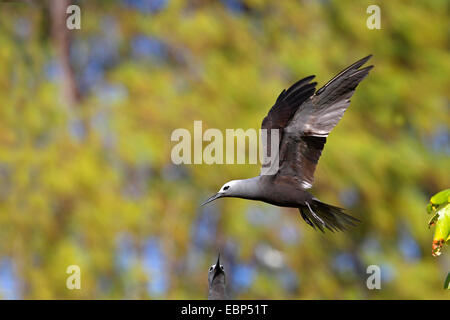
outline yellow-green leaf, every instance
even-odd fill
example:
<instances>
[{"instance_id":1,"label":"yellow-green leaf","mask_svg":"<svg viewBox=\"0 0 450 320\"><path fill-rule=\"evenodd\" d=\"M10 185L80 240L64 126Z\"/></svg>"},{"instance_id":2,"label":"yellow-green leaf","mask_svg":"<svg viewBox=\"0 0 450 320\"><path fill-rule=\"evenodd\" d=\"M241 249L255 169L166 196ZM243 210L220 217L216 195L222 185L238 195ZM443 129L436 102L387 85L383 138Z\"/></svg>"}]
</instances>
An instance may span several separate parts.
<instances>
[{"instance_id":1,"label":"yellow-green leaf","mask_svg":"<svg viewBox=\"0 0 450 320\"><path fill-rule=\"evenodd\" d=\"M436 224L435 234L434 235L432 249L432 256L438 256L441 254L441 250L444 243L450 240L450 204L448 204L436 213L438 216L435 222Z\"/></svg>"}]
</instances>

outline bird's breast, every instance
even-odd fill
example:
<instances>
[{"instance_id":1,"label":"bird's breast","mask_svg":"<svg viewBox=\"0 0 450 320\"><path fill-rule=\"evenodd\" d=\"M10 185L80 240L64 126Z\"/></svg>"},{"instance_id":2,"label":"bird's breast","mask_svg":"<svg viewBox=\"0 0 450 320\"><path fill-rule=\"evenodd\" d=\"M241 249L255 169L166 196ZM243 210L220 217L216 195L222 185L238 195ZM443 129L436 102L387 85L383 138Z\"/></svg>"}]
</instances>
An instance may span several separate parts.
<instances>
[{"instance_id":1,"label":"bird's breast","mask_svg":"<svg viewBox=\"0 0 450 320\"><path fill-rule=\"evenodd\" d=\"M264 188L263 196L261 200L268 203L279 206L286 207L297 207L305 204L305 202L312 199L312 195L303 189L300 184L296 181L282 181L275 179Z\"/></svg>"}]
</instances>

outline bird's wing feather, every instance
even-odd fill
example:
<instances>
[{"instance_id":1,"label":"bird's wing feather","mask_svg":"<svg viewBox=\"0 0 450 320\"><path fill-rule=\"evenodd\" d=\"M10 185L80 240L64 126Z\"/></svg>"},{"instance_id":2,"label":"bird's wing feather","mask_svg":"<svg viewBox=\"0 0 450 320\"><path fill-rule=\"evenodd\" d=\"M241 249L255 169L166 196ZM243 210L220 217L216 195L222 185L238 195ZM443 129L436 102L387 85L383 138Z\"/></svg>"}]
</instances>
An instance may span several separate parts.
<instances>
[{"instance_id":1,"label":"bird's wing feather","mask_svg":"<svg viewBox=\"0 0 450 320\"><path fill-rule=\"evenodd\" d=\"M300 80L294 84L288 89L281 92L276 101L262 122L261 129L266 130L266 138L262 138L263 147L265 151L262 171L263 170L271 165L266 159L279 152L279 148L276 150L271 150L271 138L273 129L279 130L279 144L281 144L283 129L289 122L302 103L304 102L314 94L316 82L310 83L310 81L316 76L310 76Z\"/></svg>"},{"instance_id":2,"label":"bird's wing feather","mask_svg":"<svg viewBox=\"0 0 450 320\"><path fill-rule=\"evenodd\" d=\"M342 117L358 84L366 77L373 66L358 69L372 56L368 56L355 63L341 72L320 89L312 96L302 103L284 129L283 136L280 145L279 161L280 167L277 174L295 176L304 188L311 188L314 178L314 172L328 135Z\"/></svg>"}]
</instances>

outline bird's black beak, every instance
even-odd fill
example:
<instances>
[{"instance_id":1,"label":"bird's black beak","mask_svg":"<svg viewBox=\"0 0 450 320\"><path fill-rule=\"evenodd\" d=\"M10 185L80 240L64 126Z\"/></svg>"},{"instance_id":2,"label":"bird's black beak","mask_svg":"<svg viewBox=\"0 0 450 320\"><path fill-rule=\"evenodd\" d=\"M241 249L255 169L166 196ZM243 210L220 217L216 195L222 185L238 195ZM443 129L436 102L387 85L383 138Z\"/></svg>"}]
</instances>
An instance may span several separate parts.
<instances>
[{"instance_id":1,"label":"bird's black beak","mask_svg":"<svg viewBox=\"0 0 450 320\"><path fill-rule=\"evenodd\" d=\"M223 194L217 193L216 194L207 199L206 201L201 204L201 206L202 206L219 198L223 196L221 195Z\"/></svg>"},{"instance_id":2,"label":"bird's black beak","mask_svg":"<svg viewBox=\"0 0 450 320\"><path fill-rule=\"evenodd\" d=\"M220 266L220 254L219 252L218 259L215 265L213 279L221 273L223 273L223 271Z\"/></svg>"}]
</instances>

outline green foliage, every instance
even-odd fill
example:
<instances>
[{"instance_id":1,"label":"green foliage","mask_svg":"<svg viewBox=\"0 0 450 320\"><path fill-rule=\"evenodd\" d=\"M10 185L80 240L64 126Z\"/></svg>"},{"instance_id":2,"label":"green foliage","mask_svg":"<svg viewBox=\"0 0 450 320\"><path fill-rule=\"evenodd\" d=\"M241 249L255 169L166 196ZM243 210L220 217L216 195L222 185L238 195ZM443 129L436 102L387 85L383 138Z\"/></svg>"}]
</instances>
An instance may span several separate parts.
<instances>
[{"instance_id":1,"label":"green foliage","mask_svg":"<svg viewBox=\"0 0 450 320\"><path fill-rule=\"evenodd\" d=\"M450 189L446 189L436 194L431 198L427 208L428 213L433 214L433 216L429 222L429 226L436 225L433 241L432 252L433 256L439 256L443 245L450 240Z\"/></svg>"},{"instance_id":2,"label":"green foliage","mask_svg":"<svg viewBox=\"0 0 450 320\"><path fill-rule=\"evenodd\" d=\"M11 290L0 277L0 296L36 299L66 298L201 299L207 296L207 270L221 251L232 294L237 299L392 299L442 299L442 274L449 272L445 254L438 264L429 254L430 235L424 226L423 204L437 191L448 187L449 149L438 136L448 134L449 116L450 58L448 48L448 1L380 1L382 30L366 29L366 9L374 1L289 1L243 0L245 7L239 11L225 7L222 2L172 0L155 12L141 12L121 1L79 1L82 14L82 29L72 31L72 57L76 78L81 86L82 97L78 105L69 107L64 92L60 63L50 29L48 2L0 3L0 272L10 268L14 286ZM314 195L325 202L342 206L364 223L346 233L321 235L305 224L294 209L284 209L237 199L224 199L204 209L198 205L226 181L258 175L258 165L172 165L170 158L172 130L180 127L192 130L193 120L202 120L204 128L257 128L281 90L304 76L316 74L320 86L345 66L371 53L375 68L357 89L348 111L328 139L315 175ZM382 290L367 290L366 266L379 264L383 277ZM65 286L67 266L75 264L81 266L81 290L68 290Z\"/></svg>"},{"instance_id":3,"label":"green foliage","mask_svg":"<svg viewBox=\"0 0 450 320\"><path fill-rule=\"evenodd\" d=\"M429 214L434 213L439 210L442 206L444 206L450 202L450 187L449 189L443 190L432 196L428 205L427 206L427 210Z\"/></svg>"}]
</instances>

